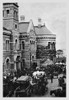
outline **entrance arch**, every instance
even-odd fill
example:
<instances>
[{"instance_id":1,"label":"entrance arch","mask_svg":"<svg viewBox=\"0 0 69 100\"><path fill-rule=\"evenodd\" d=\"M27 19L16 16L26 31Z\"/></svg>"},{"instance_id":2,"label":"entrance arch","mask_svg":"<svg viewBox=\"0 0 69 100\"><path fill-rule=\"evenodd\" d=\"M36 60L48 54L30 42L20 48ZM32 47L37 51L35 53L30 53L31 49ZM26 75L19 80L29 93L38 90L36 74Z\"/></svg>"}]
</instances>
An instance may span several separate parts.
<instances>
[{"instance_id":1,"label":"entrance arch","mask_svg":"<svg viewBox=\"0 0 69 100\"><path fill-rule=\"evenodd\" d=\"M5 70L9 72L10 70L10 58L8 56L5 60Z\"/></svg>"},{"instance_id":2,"label":"entrance arch","mask_svg":"<svg viewBox=\"0 0 69 100\"><path fill-rule=\"evenodd\" d=\"M21 58L19 54L16 58L16 68L17 72L19 70L21 70L21 62L20 59L21 61L20 57Z\"/></svg>"},{"instance_id":3,"label":"entrance arch","mask_svg":"<svg viewBox=\"0 0 69 100\"><path fill-rule=\"evenodd\" d=\"M8 56L5 60L5 63L9 63L10 62L10 58Z\"/></svg>"}]
</instances>

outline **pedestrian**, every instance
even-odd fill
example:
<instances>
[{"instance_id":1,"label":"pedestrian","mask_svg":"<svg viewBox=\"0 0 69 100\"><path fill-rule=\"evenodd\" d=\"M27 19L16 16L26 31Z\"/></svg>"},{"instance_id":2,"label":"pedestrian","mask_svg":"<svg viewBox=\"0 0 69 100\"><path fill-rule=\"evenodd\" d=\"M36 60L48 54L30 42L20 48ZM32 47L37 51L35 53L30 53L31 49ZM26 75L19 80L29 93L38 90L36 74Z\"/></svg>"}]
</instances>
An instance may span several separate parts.
<instances>
[{"instance_id":1,"label":"pedestrian","mask_svg":"<svg viewBox=\"0 0 69 100\"><path fill-rule=\"evenodd\" d=\"M51 73L51 83L53 83L53 75Z\"/></svg>"}]
</instances>

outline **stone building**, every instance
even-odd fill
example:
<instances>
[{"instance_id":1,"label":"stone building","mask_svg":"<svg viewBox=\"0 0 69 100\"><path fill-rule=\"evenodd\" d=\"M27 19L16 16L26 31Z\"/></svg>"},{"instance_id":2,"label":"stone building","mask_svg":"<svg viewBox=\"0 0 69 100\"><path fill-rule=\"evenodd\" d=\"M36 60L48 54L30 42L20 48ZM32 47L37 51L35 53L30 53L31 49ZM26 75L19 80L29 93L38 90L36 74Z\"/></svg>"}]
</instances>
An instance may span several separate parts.
<instances>
[{"instance_id":1,"label":"stone building","mask_svg":"<svg viewBox=\"0 0 69 100\"><path fill-rule=\"evenodd\" d=\"M39 61L38 59L36 60L37 57L36 56L37 53L35 52L38 52L39 59L40 58L50 56L52 55L53 56L55 55L54 51L56 50L55 43L56 45L56 35L49 31L45 25L41 25L41 24L37 26L34 26L32 20L31 20L28 22L19 22L18 10L19 7L17 3L3 3L3 61L4 71L13 71L11 72L18 71L18 72L23 70L22 69L26 67L26 68L30 68L33 64L34 63L37 61L38 63Z\"/></svg>"},{"instance_id":2,"label":"stone building","mask_svg":"<svg viewBox=\"0 0 69 100\"><path fill-rule=\"evenodd\" d=\"M37 43L37 58L43 58L50 57L53 56L51 57L56 56L56 35L51 32L45 25L46 24L41 25L43 24L38 24L38 26L35 26L36 37Z\"/></svg>"},{"instance_id":3,"label":"stone building","mask_svg":"<svg viewBox=\"0 0 69 100\"><path fill-rule=\"evenodd\" d=\"M10 69L11 66L10 63L11 62L13 61L11 60L12 59L11 48L10 50L11 44L10 46L11 39L11 35L12 35L11 31L10 31L3 27L3 61L4 71L8 71L9 73ZM11 57L11 59L9 58Z\"/></svg>"},{"instance_id":4,"label":"stone building","mask_svg":"<svg viewBox=\"0 0 69 100\"><path fill-rule=\"evenodd\" d=\"M19 29L20 37L19 35L20 45L21 54L22 62L22 66L29 68L36 60L36 46L37 48L36 43L36 36L33 23L31 19L30 22L20 22L19 25Z\"/></svg>"},{"instance_id":5,"label":"stone building","mask_svg":"<svg viewBox=\"0 0 69 100\"><path fill-rule=\"evenodd\" d=\"M5 66L7 61L9 61L9 69L11 65L11 68L13 65L13 68L11 69L15 70L20 69L20 58L21 54L19 50L19 27L18 12L18 4L16 3L3 3L3 28L4 26L3 31L3 65ZM17 65L17 69L16 67Z\"/></svg>"},{"instance_id":6,"label":"stone building","mask_svg":"<svg viewBox=\"0 0 69 100\"><path fill-rule=\"evenodd\" d=\"M3 3L3 61L4 71L14 71L12 72L17 71L17 72L21 71L24 67L31 68L29 67L33 64L32 63L36 61L36 37L34 27L32 20L29 21L31 22L20 22L19 24L18 9L18 4L16 3ZM10 64L5 64L8 62Z\"/></svg>"}]
</instances>

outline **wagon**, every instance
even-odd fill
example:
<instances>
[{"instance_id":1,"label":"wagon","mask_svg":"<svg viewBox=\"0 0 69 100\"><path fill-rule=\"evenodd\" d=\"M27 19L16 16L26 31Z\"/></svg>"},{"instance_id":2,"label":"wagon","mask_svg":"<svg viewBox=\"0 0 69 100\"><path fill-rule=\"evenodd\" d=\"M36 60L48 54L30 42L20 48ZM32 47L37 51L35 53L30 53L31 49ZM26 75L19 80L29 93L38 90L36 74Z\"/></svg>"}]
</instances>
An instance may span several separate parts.
<instances>
[{"instance_id":1,"label":"wagon","mask_svg":"<svg viewBox=\"0 0 69 100\"><path fill-rule=\"evenodd\" d=\"M29 80L29 76L22 76L18 78L15 84L16 84L17 87L14 92L14 97L26 97L31 96L31 85Z\"/></svg>"}]
</instances>

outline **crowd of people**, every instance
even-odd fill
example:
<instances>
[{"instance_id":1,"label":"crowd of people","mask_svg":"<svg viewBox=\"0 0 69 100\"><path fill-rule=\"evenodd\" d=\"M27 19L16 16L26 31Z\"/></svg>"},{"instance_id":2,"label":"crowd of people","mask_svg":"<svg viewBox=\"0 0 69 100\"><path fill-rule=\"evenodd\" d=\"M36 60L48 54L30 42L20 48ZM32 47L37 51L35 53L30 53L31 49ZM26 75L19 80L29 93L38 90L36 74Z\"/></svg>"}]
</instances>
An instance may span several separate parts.
<instances>
[{"instance_id":1,"label":"crowd of people","mask_svg":"<svg viewBox=\"0 0 69 100\"><path fill-rule=\"evenodd\" d=\"M12 74L10 73L6 76L4 76L3 81L3 96L6 96L9 92L10 91L12 90L12 87L14 91L16 89L14 85L14 89L12 84L13 82L13 84L17 82L16 81L19 77L24 76L29 76L31 80L30 81L31 86L33 86L33 90L31 91L36 91L33 93L38 94L40 94L41 95L48 91L47 85L48 83L48 81L46 80L50 79L52 84L53 82L54 77L55 75L58 80L59 86L61 86L63 90L62 91L61 93L63 94L63 92L66 93L66 88L65 87L66 85L64 84L66 84L64 80L66 77L66 66L61 66L53 65L49 65L45 67L37 67L39 68L35 67L37 68L32 70L30 69L24 69L24 71L22 72L16 72ZM60 74L63 74L63 77L58 78L59 73ZM54 92L58 94L60 92ZM53 92L54 91L51 91L51 95ZM60 97L59 94L58 96ZM8 89L8 93L7 91ZM41 77L42 76L44 77ZM34 88L35 87L37 88Z\"/></svg>"}]
</instances>

